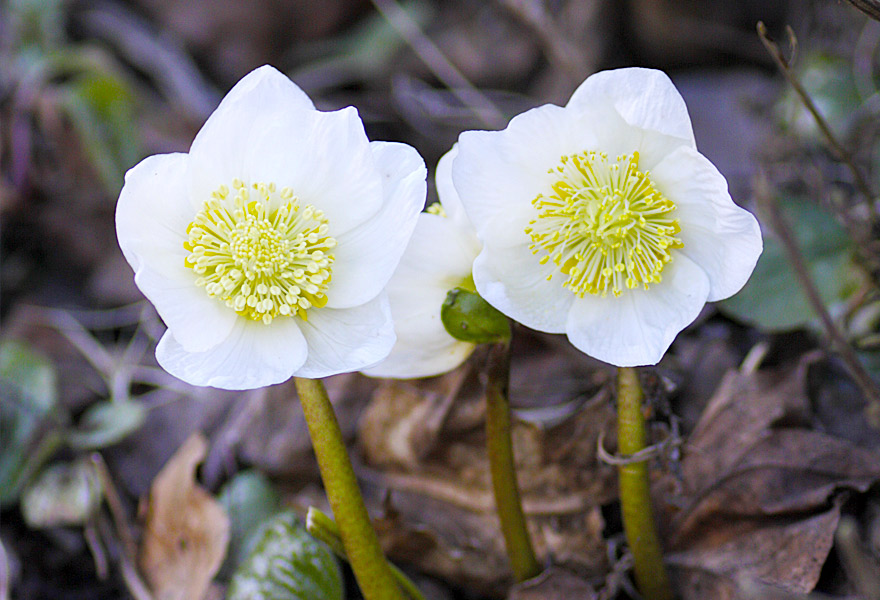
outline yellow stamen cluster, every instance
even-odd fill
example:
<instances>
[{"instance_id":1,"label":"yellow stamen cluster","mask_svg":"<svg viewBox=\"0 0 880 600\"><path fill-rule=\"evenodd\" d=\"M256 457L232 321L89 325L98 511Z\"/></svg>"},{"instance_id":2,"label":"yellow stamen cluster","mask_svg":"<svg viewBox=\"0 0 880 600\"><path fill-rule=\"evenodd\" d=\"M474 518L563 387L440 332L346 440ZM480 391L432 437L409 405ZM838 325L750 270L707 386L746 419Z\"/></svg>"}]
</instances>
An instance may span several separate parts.
<instances>
[{"instance_id":1,"label":"yellow stamen cluster","mask_svg":"<svg viewBox=\"0 0 880 600\"><path fill-rule=\"evenodd\" d=\"M184 263L197 274L196 285L205 289L209 296L218 298L242 316L268 324L276 317L297 315L306 320L306 311L313 306L322 307L329 301L325 293L331 281L331 268L335 258L331 252L337 241L328 234L328 220L324 213L310 205L303 206L288 186L277 191L275 183L255 183L249 186L235 178L232 191L225 185L214 191L187 229L189 238L183 247L190 252Z\"/></svg>"},{"instance_id":2,"label":"yellow stamen cluster","mask_svg":"<svg viewBox=\"0 0 880 600\"><path fill-rule=\"evenodd\" d=\"M426 212L433 215L444 217L448 216L444 208L440 202L434 202L427 207Z\"/></svg>"},{"instance_id":3,"label":"yellow stamen cluster","mask_svg":"<svg viewBox=\"0 0 880 600\"><path fill-rule=\"evenodd\" d=\"M612 162L606 153L590 151L561 157L560 165L548 171L557 177L548 195L539 194L532 202L538 214L524 230L532 239L530 247L534 254L544 253L539 263L544 264L552 260L567 278L563 285L582 298L587 294L606 296L609 290L617 297L625 290L660 282L663 269L672 258L669 250L683 247L681 240L675 236L680 230L679 223L673 216L676 206L656 189L648 173L638 170L639 154L617 156Z\"/></svg>"}]
</instances>

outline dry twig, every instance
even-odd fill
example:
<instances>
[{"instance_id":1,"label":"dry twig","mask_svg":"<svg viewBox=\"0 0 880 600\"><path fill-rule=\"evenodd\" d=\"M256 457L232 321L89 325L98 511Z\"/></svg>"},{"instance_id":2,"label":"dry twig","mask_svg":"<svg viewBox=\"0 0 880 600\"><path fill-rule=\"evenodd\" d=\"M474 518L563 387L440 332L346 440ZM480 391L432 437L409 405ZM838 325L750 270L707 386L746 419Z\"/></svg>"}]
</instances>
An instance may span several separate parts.
<instances>
[{"instance_id":1,"label":"dry twig","mask_svg":"<svg viewBox=\"0 0 880 600\"><path fill-rule=\"evenodd\" d=\"M772 197L767 180L763 176L758 178L755 187L756 200L770 218L771 226L778 236L792 265L795 274L805 294L810 305L819 317L827 336L849 369L851 374L869 402L867 414L872 425L880 427L880 388L867 372L842 333L835 324L827 310L810 275L799 247L789 226L783 217L778 206Z\"/></svg>"},{"instance_id":2,"label":"dry twig","mask_svg":"<svg viewBox=\"0 0 880 600\"><path fill-rule=\"evenodd\" d=\"M858 9L870 17L875 20L880 21L880 1L876 0L849 0L850 3Z\"/></svg>"},{"instance_id":3,"label":"dry twig","mask_svg":"<svg viewBox=\"0 0 880 600\"><path fill-rule=\"evenodd\" d=\"M372 0L374 6L395 29L425 64L446 87L465 105L471 108L475 115L490 129L502 129L506 124L507 120L499 109L493 102L470 83L467 79L446 57L442 52L421 30L419 26L395 0Z\"/></svg>"},{"instance_id":4,"label":"dry twig","mask_svg":"<svg viewBox=\"0 0 880 600\"><path fill-rule=\"evenodd\" d=\"M875 221L880 219L875 202L875 197L862 173L855 164L851 155L836 138L827 122L819 111L815 104L791 69L791 62L784 55L779 46L768 37L766 26L760 20L757 25L757 32L762 42L781 72L792 87L813 117L827 143L840 160L846 164L853 176L856 187L864 198ZM796 54L797 44L797 38L789 25L786 30L792 50L792 55Z\"/></svg>"}]
</instances>

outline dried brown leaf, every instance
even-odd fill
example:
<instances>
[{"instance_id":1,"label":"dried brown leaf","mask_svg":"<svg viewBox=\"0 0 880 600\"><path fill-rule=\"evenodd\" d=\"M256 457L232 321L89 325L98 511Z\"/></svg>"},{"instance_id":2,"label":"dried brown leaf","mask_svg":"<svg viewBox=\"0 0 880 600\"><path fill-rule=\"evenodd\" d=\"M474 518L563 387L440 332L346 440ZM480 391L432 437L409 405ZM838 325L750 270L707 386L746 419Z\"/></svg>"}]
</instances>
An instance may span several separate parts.
<instances>
[{"instance_id":1,"label":"dried brown leaf","mask_svg":"<svg viewBox=\"0 0 880 600\"><path fill-rule=\"evenodd\" d=\"M317 468L305 419L292 382L262 389L236 413L231 415L231 422L224 430L224 443L236 447L241 460L268 474L317 478ZM358 374L344 374L326 378L325 384L344 437L349 440L354 436L358 417L377 382Z\"/></svg>"},{"instance_id":2,"label":"dried brown leaf","mask_svg":"<svg viewBox=\"0 0 880 600\"><path fill-rule=\"evenodd\" d=\"M225 555L229 536L229 520L222 506L207 492L195 483L196 467L204 459L207 449L207 442L201 434L195 433L183 444L156 477L152 484L140 559L140 566L157 600L200 600L205 597Z\"/></svg>"},{"instance_id":3,"label":"dried brown leaf","mask_svg":"<svg viewBox=\"0 0 880 600\"><path fill-rule=\"evenodd\" d=\"M536 577L514 586L508 596L508 600L568 600L575 598L582 600L595 600L598 595L588 581L568 571L554 567L550 567Z\"/></svg>"},{"instance_id":4,"label":"dried brown leaf","mask_svg":"<svg viewBox=\"0 0 880 600\"><path fill-rule=\"evenodd\" d=\"M680 489L681 512L666 505L667 542L673 551L666 559L677 569L679 589L684 600L710 597L734 600L747 598L746 584L769 586L795 593L805 593L814 589L833 542L842 503L850 492L864 492L880 479L880 453L808 428L811 418L806 385L808 368L819 359L814 353L803 356L796 365L754 373L731 372L727 375L703 415L685 449L681 482L665 475L654 491Z\"/></svg>"},{"instance_id":5,"label":"dried brown leaf","mask_svg":"<svg viewBox=\"0 0 880 600\"><path fill-rule=\"evenodd\" d=\"M468 365L446 376L419 381L385 382L377 389L363 415L359 438L366 463L358 470L361 477L387 493L386 516L377 523L381 540L390 556L465 587L489 594L504 594L512 580L495 509L485 448L485 403L478 375L482 358L477 354ZM539 424L514 420L511 433L523 505L537 554L584 576L602 576L608 567L600 506L616 496L615 469L596 461L596 441L601 431L609 438L614 422L613 407L602 384L604 378L584 378L585 357L558 350L542 338L525 340L532 346L519 353L511 395L524 394L528 402L518 403Z\"/></svg>"}]
</instances>

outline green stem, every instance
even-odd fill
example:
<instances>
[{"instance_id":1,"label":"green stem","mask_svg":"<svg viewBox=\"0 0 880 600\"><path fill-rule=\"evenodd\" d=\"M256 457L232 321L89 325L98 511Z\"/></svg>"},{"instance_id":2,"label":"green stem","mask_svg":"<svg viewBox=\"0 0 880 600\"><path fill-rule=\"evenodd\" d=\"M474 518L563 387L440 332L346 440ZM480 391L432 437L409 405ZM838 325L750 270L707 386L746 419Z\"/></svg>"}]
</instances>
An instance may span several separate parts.
<instances>
[{"instance_id":1,"label":"green stem","mask_svg":"<svg viewBox=\"0 0 880 600\"><path fill-rule=\"evenodd\" d=\"M639 590L646 600L671 600L673 596L662 560L662 552L657 536L650 495L647 462L641 461L619 466L619 476L621 511L626 536L634 561L635 577ZM643 393L635 368L623 367L618 370L618 447L620 454L626 458L646 448L646 430L642 406Z\"/></svg>"},{"instance_id":2,"label":"green stem","mask_svg":"<svg viewBox=\"0 0 880 600\"><path fill-rule=\"evenodd\" d=\"M536 558L529 536L521 504L515 469L512 444L508 388L510 365L509 342L490 344L487 370L486 409L486 426L487 448L495 500L509 561L516 580L523 581L539 574L542 570Z\"/></svg>"},{"instance_id":3,"label":"green stem","mask_svg":"<svg viewBox=\"0 0 880 600\"><path fill-rule=\"evenodd\" d=\"M309 507L306 520L306 528L311 536L323 542L341 559L348 560L338 527L335 521L315 507ZM426 600L426 598L412 581L399 569L394 564L389 563L392 574L400 588L410 600Z\"/></svg>"},{"instance_id":4,"label":"green stem","mask_svg":"<svg viewBox=\"0 0 880 600\"><path fill-rule=\"evenodd\" d=\"M365 600L401 600L402 596L383 553L362 498L337 420L325 388L320 380L295 378L295 382L330 505L340 530L345 552Z\"/></svg>"}]
</instances>

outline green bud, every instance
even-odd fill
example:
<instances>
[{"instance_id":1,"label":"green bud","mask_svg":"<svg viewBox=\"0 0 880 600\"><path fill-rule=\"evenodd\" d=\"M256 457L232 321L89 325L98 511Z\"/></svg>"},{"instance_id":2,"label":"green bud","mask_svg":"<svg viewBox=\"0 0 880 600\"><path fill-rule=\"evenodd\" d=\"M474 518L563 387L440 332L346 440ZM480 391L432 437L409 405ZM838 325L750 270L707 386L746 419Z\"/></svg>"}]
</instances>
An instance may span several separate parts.
<instances>
[{"instance_id":1,"label":"green bud","mask_svg":"<svg viewBox=\"0 0 880 600\"><path fill-rule=\"evenodd\" d=\"M486 302L479 294L457 287L449 291L441 309L441 320L448 333L457 340L474 343L497 343L509 340L511 335L510 325L507 317Z\"/></svg>"}]
</instances>

